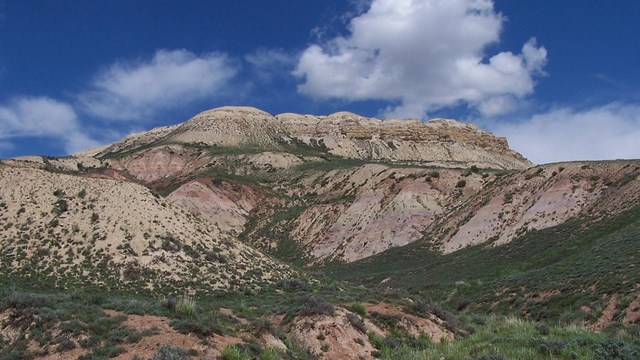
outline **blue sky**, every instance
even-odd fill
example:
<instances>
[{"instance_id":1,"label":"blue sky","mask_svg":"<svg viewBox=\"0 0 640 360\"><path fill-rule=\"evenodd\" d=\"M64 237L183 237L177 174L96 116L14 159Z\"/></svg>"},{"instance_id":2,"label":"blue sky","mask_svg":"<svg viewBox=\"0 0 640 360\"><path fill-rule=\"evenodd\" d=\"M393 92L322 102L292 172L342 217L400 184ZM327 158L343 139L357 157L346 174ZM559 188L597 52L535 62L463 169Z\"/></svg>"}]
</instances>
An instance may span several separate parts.
<instances>
[{"instance_id":1,"label":"blue sky","mask_svg":"<svg viewBox=\"0 0 640 360\"><path fill-rule=\"evenodd\" d=\"M552 0L363 0L341 1L313 0L230 1L54 1L0 0L0 158L31 154L62 155L117 140L129 133L185 121L202 110L225 105L255 106L273 114L292 112L322 115L345 110L366 116L428 118L445 117L471 122L507 138L512 147L536 163L570 160L640 158L640 7L638 1Z\"/></svg>"}]
</instances>

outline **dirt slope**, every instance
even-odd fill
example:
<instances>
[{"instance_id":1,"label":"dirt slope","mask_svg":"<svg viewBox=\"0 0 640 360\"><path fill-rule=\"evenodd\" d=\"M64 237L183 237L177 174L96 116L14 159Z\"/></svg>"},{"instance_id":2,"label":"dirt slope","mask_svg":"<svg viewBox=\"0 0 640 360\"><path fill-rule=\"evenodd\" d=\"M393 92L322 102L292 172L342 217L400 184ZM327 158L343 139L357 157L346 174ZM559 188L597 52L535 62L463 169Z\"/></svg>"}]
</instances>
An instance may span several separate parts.
<instances>
[{"instance_id":1,"label":"dirt slope","mask_svg":"<svg viewBox=\"0 0 640 360\"><path fill-rule=\"evenodd\" d=\"M135 284L152 289L181 286L188 287L205 287L210 291L242 286L256 286L262 281L288 274L288 269L240 242L216 226L153 194L145 187L129 182L86 178L31 169L0 166L0 208L2 253L0 271L31 276L53 276L71 282L89 281L93 283L119 287Z\"/></svg>"}]
</instances>

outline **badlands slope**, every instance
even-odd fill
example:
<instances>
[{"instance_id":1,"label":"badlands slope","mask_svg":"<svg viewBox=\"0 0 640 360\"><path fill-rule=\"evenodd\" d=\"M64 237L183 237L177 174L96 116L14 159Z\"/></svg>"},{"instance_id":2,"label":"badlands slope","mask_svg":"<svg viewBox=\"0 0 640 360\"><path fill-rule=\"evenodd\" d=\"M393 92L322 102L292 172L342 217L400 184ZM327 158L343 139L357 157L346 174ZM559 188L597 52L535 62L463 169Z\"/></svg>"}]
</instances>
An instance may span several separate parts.
<instances>
[{"instance_id":1,"label":"badlands slope","mask_svg":"<svg viewBox=\"0 0 640 360\"><path fill-rule=\"evenodd\" d=\"M240 242L214 225L169 202L143 186L130 182L88 178L33 169L0 165L0 240L2 244L0 271L5 276L15 275L34 279L54 277L61 286L88 282L113 288L126 288L134 285L156 290L179 288L203 288L207 291L222 290L244 286L255 287L265 281L290 274L290 270Z\"/></svg>"},{"instance_id":2,"label":"badlands slope","mask_svg":"<svg viewBox=\"0 0 640 360\"><path fill-rule=\"evenodd\" d=\"M551 164L534 167L520 155L509 148L506 140L457 121L439 119L426 122L372 119L345 112L324 116L285 114L274 116L254 108L224 107L203 112L185 123L133 135L112 145L74 157L57 159L36 157L7 161L13 165L77 174L86 177L126 180L141 184L158 192L169 202L203 220L216 231L212 236L218 239L241 239L246 243L283 259L302 265L338 261L351 262L418 241L428 242L433 250L448 253L473 245L484 244L499 245L507 243L531 231L552 227L578 217L607 218L638 204L638 161L621 161Z\"/></svg>"}]
</instances>

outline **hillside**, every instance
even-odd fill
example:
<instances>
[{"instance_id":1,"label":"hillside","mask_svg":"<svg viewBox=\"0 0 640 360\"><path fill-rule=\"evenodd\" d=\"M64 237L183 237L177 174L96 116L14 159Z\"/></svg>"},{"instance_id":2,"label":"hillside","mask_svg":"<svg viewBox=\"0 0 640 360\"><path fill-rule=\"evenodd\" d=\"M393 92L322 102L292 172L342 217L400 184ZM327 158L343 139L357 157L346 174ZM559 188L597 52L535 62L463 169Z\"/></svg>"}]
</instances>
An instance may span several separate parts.
<instances>
[{"instance_id":1,"label":"hillside","mask_svg":"<svg viewBox=\"0 0 640 360\"><path fill-rule=\"evenodd\" d=\"M568 162L535 166L509 147L505 139L453 120L380 120L343 112L322 116L290 114L272 115L254 108L226 107L206 111L183 123L131 135L119 142L67 157L33 156L0 160L0 278L6 286L0 289L0 345L8 343L0 358L12 352L50 359L69 350L80 359L153 355L159 343L188 346L204 358L215 358L236 351L246 358L264 358L272 351L285 359L340 358L480 358L494 354L486 346L512 358L608 358L616 350L636 354L640 345L630 342L640 325L640 278L636 270L639 254L640 160ZM82 306L90 318L65 313ZM87 338L100 339L87 348L82 345ZM54 315L49 314L49 305L61 309ZM79 328L61 332L70 322ZM160 334L142 325L154 323ZM48 335L37 332L43 325ZM37 338L20 337L21 332Z\"/></svg>"},{"instance_id":2,"label":"hillside","mask_svg":"<svg viewBox=\"0 0 640 360\"><path fill-rule=\"evenodd\" d=\"M205 219L226 238L239 237L247 243L290 262L303 265L340 261L351 262L418 241L428 241L432 250L448 253L478 244L503 245L531 231L549 228L580 217L610 217L636 205L640 196L638 163L633 161L552 164L533 167L521 156L508 148L505 140L467 125L450 120L433 120L427 122L371 119L344 112L325 116L286 114L274 116L254 108L224 107L203 112L185 123L133 135L120 142L99 149L95 155L64 158L24 158L5 162L17 166L24 166L84 176L137 182L156 191L169 201ZM384 142L394 145L381 150ZM404 152L410 148L419 152Z\"/></svg>"},{"instance_id":3,"label":"hillside","mask_svg":"<svg viewBox=\"0 0 640 360\"><path fill-rule=\"evenodd\" d=\"M292 271L241 243L215 226L170 203L141 186L130 182L87 178L32 169L0 166L0 209L2 249L0 272L4 278L27 278L31 282L55 284L62 287L87 284L115 289L137 288L162 293L188 288L197 288L205 292L235 288L242 286L255 287L270 279L288 276Z\"/></svg>"}]
</instances>

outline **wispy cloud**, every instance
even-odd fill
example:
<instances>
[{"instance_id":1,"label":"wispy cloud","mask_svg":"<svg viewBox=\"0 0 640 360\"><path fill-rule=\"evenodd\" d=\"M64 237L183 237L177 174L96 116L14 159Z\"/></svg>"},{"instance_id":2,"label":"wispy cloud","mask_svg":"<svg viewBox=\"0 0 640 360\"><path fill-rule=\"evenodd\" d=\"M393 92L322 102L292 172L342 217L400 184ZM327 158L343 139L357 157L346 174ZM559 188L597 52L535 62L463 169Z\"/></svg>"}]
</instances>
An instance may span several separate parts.
<instances>
[{"instance_id":1,"label":"wispy cloud","mask_svg":"<svg viewBox=\"0 0 640 360\"><path fill-rule=\"evenodd\" d=\"M487 0L373 0L367 11L351 19L348 36L341 36L309 46L302 54L294 74L303 79L298 89L301 93L318 98L338 98L352 101L376 99L400 102L399 106L386 108L387 115L424 117L427 111L465 103L486 114L495 115L513 110L518 100L533 92L535 75L542 75L548 57L545 48L538 46L533 38L524 44L520 53L502 52L492 55L486 53L487 46L498 42L504 18L494 10L493 1Z\"/></svg>"},{"instance_id":2,"label":"wispy cloud","mask_svg":"<svg viewBox=\"0 0 640 360\"><path fill-rule=\"evenodd\" d=\"M158 50L152 58L145 60L116 62L94 77L90 91L77 96L82 111L94 116L110 120L143 120L162 111L169 110L203 99L216 97L237 73L237 67L225 53L210 53L199 56L187 50Z\"/></svg>"},{"instance_id":3,"label":"wispy cloud","mask_svg":"<svg viewBox=\"0 0 640 360\"><path fill-rule=\"evenodd\" d=\"M298 58L297 54L280 49L266 48L261 48L249 54L244 57L245 61L250 65L251 70L258 80L267 83L271 83L276 79L280 79L290 77L291 71L295 68Z\"/></svg>"},{"instance_id":4,"label":"wispy cloud","mask_svg":"<svg viewBox=\"0 0 640 360\"><path fill-rule=\"evenodd\" d=\"M11 142L17 139L29 137L36 138L50 138L61 142L66 151L70 153L98 145L97 141L81 131L77 115L71 105L46 97L18 97L11 100L6 104L0 106L0 140L4 141L7 147L7 142Z\"/></svg>"},{"instance_id":5,"label":"wispy cloud","mask_svg":"<svg viewBox=\"0 0 640 360\"><path fill-rule=\"evenodd\" d=\"M640 158L640 105L612 103L607 105L584 110L577 110L567 107L558 108L515 122L485 122L483 126L499 135L506 136L509 141L511 147L535 163L545 163L572 160L598 160L628 158Z\"/></svg>"}]
</instances>

